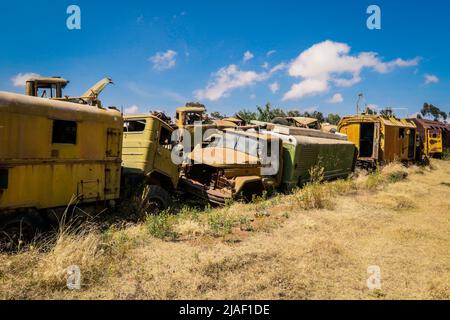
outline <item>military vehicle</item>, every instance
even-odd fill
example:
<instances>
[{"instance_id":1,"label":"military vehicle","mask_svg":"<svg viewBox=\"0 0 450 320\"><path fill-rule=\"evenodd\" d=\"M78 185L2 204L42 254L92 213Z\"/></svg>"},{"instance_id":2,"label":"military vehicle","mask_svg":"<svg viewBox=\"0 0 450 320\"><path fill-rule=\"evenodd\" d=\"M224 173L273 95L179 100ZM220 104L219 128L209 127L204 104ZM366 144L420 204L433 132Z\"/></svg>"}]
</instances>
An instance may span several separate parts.
<instances>
[{"instance_id":1,"label":"military vehicle","mask_svg":"<svg viewBox=\"0 0 450 320\"><path fill-rule=\"evenodd\" d=\"M82 96L73 98L62 96L62 90L69 82L61 78L34 78L26 82L26 95L0 92L0 245L9 246L21 239L29 239L59 212L56 208L66 207L72 200L80 205L107 204L119 199L123 121L121 113L117 109L103 108L97 98L100 93L110 80L105 78Z\"/></svg>"},{"instance_id":2,"label":"military vehicle","mask_svg":"<svg viewBox=\"0 0 450 320\"><path fill-rule=\"evenodd\" d=\"M346 135L327 133L317 130L305 128L287 126L253 121L254 124L259 124L263 129L259 132L273 135L282 140L282 166L283 172L281 182L282 189L287 191L311 181L311 170L314 168L323 168L323 180L330 180L348 177L355 169L357 151L354 144L348 141Z\"/></svg>"},{"instance_id":3,"label":"military vehicle","mask_svg":"<svg viewBox=\"0 0 450 320\"><path fill-rule=\"evenodd\" d=\"M423 119L414 118L409 120L416 124L418 133L418 153L422 153L424 156L431 157L440 157L446 148L447 136L446 137L447 132L446 125L438 121L434 121Z\"/></svg>"},{"instance_id":4,"label":"military vehicle","mask_svg":"<svg viewBox=\"0 0 450 320\"><path fill-rule=\"evenodd\" d=\"M132 186L138 186L143 184L148 186L147 195L147 200L155 210L160 210L168 208L171 203L170 193L178 188L178 184L181 166L173 162L171 158L172 151L174 144L171 139L174 129L172 125L159 116L148 114L140 115L125 116L124 129L122 158L123 162L123 170L125 185ZM132 193L137 190L136 189L126 190Z\"/></svg>"},{"instance_id":5,"label":"military vehicle","mask_svg":"<svg viewBox=\"0 0 450 320\"><path fill-rule=\"evenodd\" d=\"M223 133L212 135L205 146L198 145L189 155L190 163L184 165L180 181L185 191L194 194L215 204L224 205L228 200L240 198L249 201L254 197L262 195L264 191L277 186L281 177L281 170L278 166L280 160L276 157L279 152L270 153L274 146L281 146L276 137L250 132L228 129ZM275 172L265 173L265 169L272 164L276 165Z\"/></svg>"},{"instance_id":6,"label":"military vehicle","mask_svg":"<svg viewBox=\"0 0 450 320\"><path fill-rule=\"evenodd\" d=\"M358 162L363 166L374 167L378 164L388 163L396 160L403 161L414 161L416 156L417 134L416 125L412 121L404 119L398 119L392 116L362 114L364 115L351 116L343 117L338 125L339 132L347 135L349 140L355 144L358 149Z\"/></svg>"}]
</instances>

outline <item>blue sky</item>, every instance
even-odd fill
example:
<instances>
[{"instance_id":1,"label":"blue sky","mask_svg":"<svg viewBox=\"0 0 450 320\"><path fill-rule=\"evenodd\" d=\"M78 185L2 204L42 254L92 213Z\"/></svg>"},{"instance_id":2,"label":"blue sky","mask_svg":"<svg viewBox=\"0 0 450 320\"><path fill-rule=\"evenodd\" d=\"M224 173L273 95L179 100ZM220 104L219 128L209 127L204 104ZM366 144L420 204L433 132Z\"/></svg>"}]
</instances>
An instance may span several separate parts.
<instances>
[{"instance_id":1,"label":"blue sky","mask_svg":"<svg viewBox=\"0 0 450 320\"><path fill-rule=\"evenodd\" d=\"M175 108L187 102L201 100L209 110L230 114L243 108L250 109L267 102L287 109L312 110L316 109L325 113L353 114L358 92L364 92L366 103L380 107L406 108L397 110L400 117L417 112L426 101L450 112L450 2L438 0L418 1L371 1L359 0L337 1L237 1L233 0L199 1L44 1L6 2L2 4L0 27L2 34L2 49L0 53L0 90L22 92L18 75L32 73L49 76L60 75L71 81L65 94L79 95L104 76L110 76L116 84L106 89L101 97L105 105L112 105L133 111L164 110L172 114ZM68 30L66 26L66 9L73 3L81 8L81 30ZM366 8L374 3L381 8L382 30L368 30Z\"/></svg>"}]
</instances>

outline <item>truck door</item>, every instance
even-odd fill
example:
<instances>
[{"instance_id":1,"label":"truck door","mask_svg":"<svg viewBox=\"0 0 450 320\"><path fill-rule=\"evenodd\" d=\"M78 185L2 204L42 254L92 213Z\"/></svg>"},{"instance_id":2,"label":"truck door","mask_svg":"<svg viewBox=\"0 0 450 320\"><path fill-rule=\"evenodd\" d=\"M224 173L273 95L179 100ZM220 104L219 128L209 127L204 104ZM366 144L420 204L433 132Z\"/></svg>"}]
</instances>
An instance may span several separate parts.
<instances>
[{"instance_id":1,"label":"truck door","mask_svg":"<svg viewBox=\"0 0 450 320\"><path fill-rule=\"evenodd\" d=\"M427 138L427 148L429 153L441 153L443 152L442 143L442 135L441 130L437 129L430 129L426 131L428 135Z\"/></svg>"},{"instance_id":2,"label":"truck door","mask_svg":"<svg viewBox=\"0 0 450 320\"><path fill-rule=\"evenodd\" d=\"M408 159L410 160L414 159L415 154L416 132L414 129L410 129L409 131L408 150Z\"/></svg>"},{"instance_id":3,"label":"truck door","mask_svg":"<svg viewBox=\"0 0 450 320\"><path fill-rule=\"evenodd\" d=\"M154 169L164 174L177 181L179 172L179 166L176 164L174 164L171 157L173 145L171 140L172 130L163 125L164 124L159 123L159 130L157 130L156 141L156 153L154 159Z\"/></svg>"},{"instance_id":4,"label":"truck door","mask_svg":"<svg viewBox=\"0 0 450 320\"><path fill-rule=\"evenodd\" d=\"M380 123L374 123L374 127L373 144L373 151L372 155L373 159L378 160L379 156L379 150L380 144L379 146L380 140Z\"/></svg>"}]
</instances>

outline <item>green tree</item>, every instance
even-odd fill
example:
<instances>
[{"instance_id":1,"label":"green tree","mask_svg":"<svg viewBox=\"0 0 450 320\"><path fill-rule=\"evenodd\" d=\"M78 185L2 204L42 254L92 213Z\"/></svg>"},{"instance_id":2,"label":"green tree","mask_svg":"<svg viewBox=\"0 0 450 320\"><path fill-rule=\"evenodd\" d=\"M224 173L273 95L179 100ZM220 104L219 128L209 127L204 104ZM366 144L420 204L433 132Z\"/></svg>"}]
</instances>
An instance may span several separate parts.
<instances>
[{"instance_id":1,"label":"green tree","mask_svg":"<svg viewBox=\"0 0 450 320\"><path fill-rule=\"evenodd\" d=\"M271 104L268 101L264 107L258 106L257 107L257 112L258 116L257 117L259 121L267 122L271 122L274 118L279 117L286 117L286 113L280 108L272 108Z\"/></svg>"},{"instance_id":2,"label":"green tree","mask_svg":"<svg viewBox=\"0 0 450 320\"><path fill-rule=\"evenodd\" d=\"M334 114L330 113L326 118L326 122L331 123L329 124L337 125L339 122L341 118L338 114Z\"/></svg>"},{"instance_id":3,"label":"green tree","mask_svg":"<svg viewBox=\"0 0 450 320\"><path fill-rule=\"evenodd\" d=\"M288 111L287 115L290 117L301 117L301 115L300 111L296 110L292 110Z\"/></svg>"},{"instance_id":4,"label":"green tree","mask_svg":"<svg viewBox=\"0 0 450 320\"><path fill-rule=\"evenodd\" d=\"M245 109L238 112L237 115L241 118L247 123L249 123L253 120L257 120L258 117L256 112L250 111Z\"/></svg>"},{"instance_id":5,"label":"green tree","mask_svg":"<svg viewBox=\"0 0 450 320\"><path fill-rule=\"evenodd\" d=\"M189 107L200 107L205 108L205 105L198 102L189 102L184 106Z\"/></svg>"},{"instance_id":6,"label":"green tree","mask_svg":"<svg viewBox=\"0 0 450 320\"><path fill-rule=\"evenodd\" d=\"M424 103L423 107L420 112L422 116L426 118L426 117L431 118L435 120L441 120L439 119L447 120L447 116L448 117L446 112L439 110L441 109L437 107L432 104L426 103Z\"/></svg>"},{"instance_id":7,"label":"green tree","mask_svg":"<svg viewBox=\"0 0 450 320\"><path fill-rule=\"evenodd\" d=\"M226 115L219 113L221 112L214 111L216 112L211 112L210 116L215 119L223 119L227 117Z\"/></svg>"}]
</instances>

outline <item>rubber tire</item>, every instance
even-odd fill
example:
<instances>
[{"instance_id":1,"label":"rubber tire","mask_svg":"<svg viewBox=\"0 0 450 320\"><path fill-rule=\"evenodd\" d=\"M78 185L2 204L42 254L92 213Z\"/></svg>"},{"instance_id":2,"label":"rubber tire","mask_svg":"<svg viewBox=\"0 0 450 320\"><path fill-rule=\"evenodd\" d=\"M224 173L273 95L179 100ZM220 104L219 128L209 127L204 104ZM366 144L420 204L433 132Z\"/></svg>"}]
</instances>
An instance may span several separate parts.
<instances>
[{"instance_id":1,"label":"rubber tire","mask_svg":"<svg viewBox=\"0 0 450 320\"><path fill-rule=\"evenodd\" d=\"M163 188L157 185L151 185L147 187L149 188L146 200L150 202L156 202L157 206L157 208L161 211L168 209L171 205L171 198L169 193Z\"/></svg>"},{"instance_id":2,"label":"rubber tire","mask_svg":"<svg viewBox=\"0 0 450 320\"><path fill-rule=\"evenodd\" d=\"M0 218L0 250L5 251L14 251L20 249L21 244L30 244L35 238L35 237L45 230L45 221L39 213L33 210L29 210L27 211L8 214ZM22 235L17 232L21 227L26 232ZM6 244L4 240L12 242Z\"/></svg>"}]
</instances>

